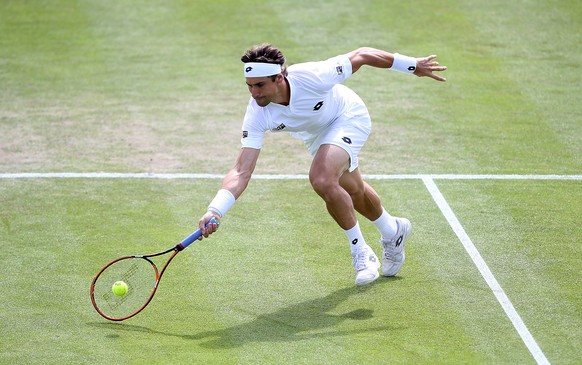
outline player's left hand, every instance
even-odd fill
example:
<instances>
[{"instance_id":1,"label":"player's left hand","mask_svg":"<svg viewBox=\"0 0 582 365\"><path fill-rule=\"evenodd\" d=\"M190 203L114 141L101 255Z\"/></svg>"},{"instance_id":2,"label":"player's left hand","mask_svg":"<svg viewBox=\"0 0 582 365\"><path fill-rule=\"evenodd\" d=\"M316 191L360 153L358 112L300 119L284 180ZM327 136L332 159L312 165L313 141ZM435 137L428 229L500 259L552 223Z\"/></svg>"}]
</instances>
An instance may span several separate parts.
<instances>
[{"instance_id":1,"label":"player's left hand","mask_svg":"<svg viewBox=\"0 0 582 365\"><path fill-rule=\"evenodd\" d=\"M446 81L446 78L439 76L433 73L447 70L447 66L440 66L438 62L432 61L438 56L434 55L431 55L423 58L417 58L417 64L416 69L414 72L415 75L421 77L425 76L430 77L438 81Z\"/></svg>"}]
</instances>

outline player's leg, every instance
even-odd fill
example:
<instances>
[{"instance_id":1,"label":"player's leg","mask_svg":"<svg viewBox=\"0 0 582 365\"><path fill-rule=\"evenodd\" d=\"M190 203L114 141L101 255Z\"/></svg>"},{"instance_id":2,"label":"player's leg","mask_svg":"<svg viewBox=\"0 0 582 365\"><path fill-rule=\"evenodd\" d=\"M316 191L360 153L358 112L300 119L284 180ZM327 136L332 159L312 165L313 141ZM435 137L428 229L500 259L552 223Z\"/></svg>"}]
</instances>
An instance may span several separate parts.
<instances>
[{"instance_id":1,"label":"player's leg","mask_svg":"<svg viewBox=\"0 0 582 365\"><path fill-rule=\"evenodd\" d=\"M324 144L319 147L312 163L309 175L312 186L319 196L324 200L329 213L346 234L351 248L353 263L356 270L356 285L364 285L370 283L378 278L379 261L371 248L366 244L355 215L354 206L351 196L340 184L340 178L350 165L350 156L343 148L330 144Z\"/></svg>"},{"instance_id":2,"label":"player's leg","mask_svg":"<svg viewBox=\"0 0 582 365\"><path fill-rule=\"evenodd\" d=\"M391 216L383 207L379 194L367 182L363 180L359 167L352 172L345 172L340 179L340 184L351 196L355 210L374 223L383 237L394 237L397 232L398 226L396 218Z\"/></svg>"},{"instance_id":3,"label":"player's leg","mask_svg":"<svg viewBox=\"0 0 582 365\"><path fill-rule=\"evenodd\" d=\"M340 184L349 194L352 200L355 210L371 221L377 220L382 214L383 210L380 198L374 189L363 180L359 168L357 168L351 172L346 171L340 178Z\"/></svg>"},{"instance_id":4,"label":"player's leg","mask_svg":"<svg viewBox=\"0 0 582 365\"><path fill-rule=\"evenodd\" d=\"M404 249L406 240L410 232L411 224L406 218L397 218L392 216L383 208L380 197L372 187L364 181L359 170L358 168L352 172L345 172L340 179L340 184L351 196L355 210L370 220L377 228L381 234L380 242L384 249L383 253L382 268L384 276L394 276L400 271L405 259Z\"/></svg>"},{"instance_id":5,"label":"player's leg","mask_svg":"<svg viewBox=\"0 0 582 365\"><path fill-rule=\"evenodd\" d=\"M340 178L349 165L349 156L346 151L337 146L326 144L320 147L313 160L309 174L310 183L317 194L325 201L328 212L342 229L346 230L352 228L356 224L356 220L353 203L351 197L339 183Z\"/></svg>"}]
</instances>

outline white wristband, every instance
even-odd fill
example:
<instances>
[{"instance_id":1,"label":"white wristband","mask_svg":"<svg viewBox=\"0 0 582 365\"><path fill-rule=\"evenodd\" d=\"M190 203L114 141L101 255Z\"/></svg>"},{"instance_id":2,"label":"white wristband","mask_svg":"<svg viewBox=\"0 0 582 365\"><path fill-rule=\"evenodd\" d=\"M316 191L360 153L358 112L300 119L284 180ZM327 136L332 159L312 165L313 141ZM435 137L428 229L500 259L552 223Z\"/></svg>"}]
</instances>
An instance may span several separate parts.
<instances>
[{"instance_id":1,"label":"white wristband","mask_svg":"<svg viewBox=\"0 0 582 365\"><path fill-rule=\"evenodd\" d=\"M231 209L234 204L236 200L234 196L230 191L225 189L220 189L208 207L208 210L217 213L222 217Z\"/></svg>"},{"instance_id":2,"label":"white wristband","mask_svg":"<svg viewBox=\"0 0 582 365\"><path fill-rule=\"evenodd\" d=\"M416 69L417 64L416 62L416 58L402 55L395 52L394 56L394 60L392 66L388 69L405 73L413 73Z\"/></svg>"}]
</instances>

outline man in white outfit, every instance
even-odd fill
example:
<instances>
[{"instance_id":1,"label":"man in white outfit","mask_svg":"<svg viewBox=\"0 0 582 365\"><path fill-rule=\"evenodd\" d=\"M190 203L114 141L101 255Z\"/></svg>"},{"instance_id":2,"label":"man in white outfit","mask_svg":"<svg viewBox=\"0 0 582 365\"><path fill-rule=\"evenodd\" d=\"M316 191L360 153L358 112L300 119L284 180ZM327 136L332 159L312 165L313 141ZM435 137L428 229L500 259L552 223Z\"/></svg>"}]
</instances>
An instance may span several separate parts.
<instances>
[{"instance_id":1,"label":"man in white outfit","mask_svg":"<svg viewBox=\"0 0 582 365\"><path fill-rule=\"evenodd\" d=\"M413 58L372 48L364 47L323 61L302 63L286 67L284 57L280 50L269 44L262 44L249 49L242 57L244 75L251 96L243 122L241 143L242 147L235 164L223 180L222 187L210 204L207 212L198 220L205 237L219 229L217 224L208 224L211 218L218 220L225 215L246 188L256 165L265 132L289 132L304 141L313 158L309 174L310 183L315 191L325 202L329 213L346 234L349 244L356 273L355 280L356 285L364 285L372 282L379 277L380 262L371 247L367 245L359 226L355 211L367 218L377 227L381 235L380 242L383 246L382 271L384 276L395 276L400 270L405 260L404 247L412 226L408 219L392 217L384 208L376 191L364 181L358 166L358 155L370 133L371 121L367 108L358 95L341 83L365 65L429 77L439 81L447 80L433 72L447 70L434 61L435 55L422 58Z\"/></svg>"}]
</instances>

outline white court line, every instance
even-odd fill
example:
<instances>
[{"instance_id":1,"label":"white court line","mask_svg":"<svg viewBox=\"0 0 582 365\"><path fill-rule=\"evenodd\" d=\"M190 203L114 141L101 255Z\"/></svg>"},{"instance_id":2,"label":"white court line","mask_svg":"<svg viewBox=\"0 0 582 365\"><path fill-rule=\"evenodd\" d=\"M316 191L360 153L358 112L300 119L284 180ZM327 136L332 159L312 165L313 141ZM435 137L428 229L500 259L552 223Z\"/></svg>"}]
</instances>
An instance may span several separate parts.
<instances>
[{"instance_id":1,"label":"white court line","mask_svg":"<svg viewBox=\"0 0 582 365\"><path fill-rule=\"evenodd\" d=\"M52 173L0 173L0 179L24 179L47 178L133 178L156 179L220 179L224 178L225 174L206 174L184 173L118 173L96 172L56 172ZM472 180L573 180L582 181L582 175L514 175L510 174L506 175L479 174L475 175L463 174L418 174L384 175L364 174L364 179L391 180L414 180L423 179ZM297 180L308 179L308 175L302 174L255 174L252 179L269 180Z\"/></svg>"},{"instance_id":2,"label":"white court line","mask_svg":"<svg viewBox=\"0 0 582 365\"><path fill-rule=\"evenodd\" d=\"M549 364L549 362L514 307L502 288L493 275L488 266L471 240L435 183L432 178L426 177L422 180L436 203L461 242L469 255L499 302L523 341L538 364Z\"/></svg>"}]
</instances>

